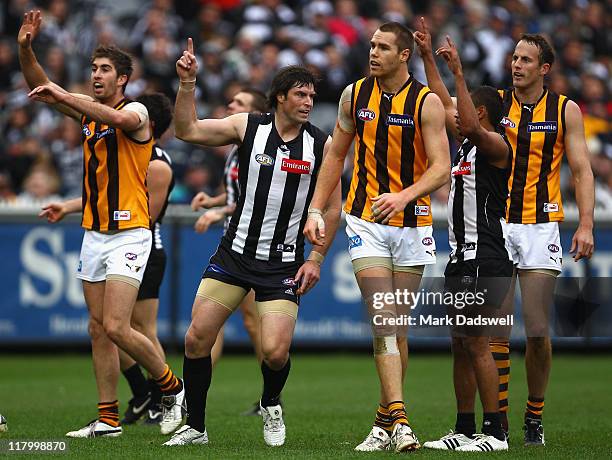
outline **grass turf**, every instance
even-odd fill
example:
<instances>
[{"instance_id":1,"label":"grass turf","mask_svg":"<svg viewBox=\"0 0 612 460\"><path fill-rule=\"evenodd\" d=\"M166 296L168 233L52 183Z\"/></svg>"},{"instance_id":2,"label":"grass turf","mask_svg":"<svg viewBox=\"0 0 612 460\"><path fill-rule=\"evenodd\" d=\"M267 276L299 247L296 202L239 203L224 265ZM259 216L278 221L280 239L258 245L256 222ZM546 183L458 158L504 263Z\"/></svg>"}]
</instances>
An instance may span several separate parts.
<instances>
[{"instance_id":1,"label":"grass turf","mask_svg":"<svg viewBox=\"0 0 612 460\"><path fill-rule=\"evenodd\" d=\"M245 356L225 356L215 370L209 396L207 425L210 441L209 446L162 447L163 438L155 428L141 425L125 427L122 437L109 439L68 439L62 437L65 432L78 428L95 417L96 391L89 357L82 355L39 356L21 355L0 355L0 411L8 420L9 431L0 435L0 444L8 440L31 439L67 440L70 452L59 455L65 458L162 458L169 453L174 458L333 458L364 457L391 458L394 453L357 453L352 450L369 432L378 400L377 380L371 357L366 355L297 355L292 356L292 371L283 396L286 411L287 441L284 447L271 449L265 446L261 434L262 424L259 418L238 416L256 400L261 386L261 376L253 358ZM489 458L612 458L612 422L604 411L612 407L610 355L555 355L544 415L547 445L544 449L522 447L522 417L527 394L522 356L513 355L510 389L510 452L477 454ZM438 438L454 425L454 400L451 383L451 361L448 355L426 355L415 353L410 360L405 392L409 418L421 442ZM422 458L456 457L462 454L454 452L438 452L422 449L412 455ZM124 410L129 398L127 384L122 380L120 384L120 411ZM179 357L173 357L169 363L180 373L182 365Z\"/></svg>"}]
</instances>

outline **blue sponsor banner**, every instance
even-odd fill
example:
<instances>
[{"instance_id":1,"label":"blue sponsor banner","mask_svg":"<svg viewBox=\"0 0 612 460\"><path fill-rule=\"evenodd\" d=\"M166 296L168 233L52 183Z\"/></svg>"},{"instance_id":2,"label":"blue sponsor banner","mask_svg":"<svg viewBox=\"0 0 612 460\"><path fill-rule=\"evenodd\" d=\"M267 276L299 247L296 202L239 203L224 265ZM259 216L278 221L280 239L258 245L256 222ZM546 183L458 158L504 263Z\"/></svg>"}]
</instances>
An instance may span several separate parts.
<instances>
[{"instance_id":1,"label":"blue sponsor banner","mask_svg":"<svg viewBox=\"0 0 612 460\"><path fill-rule=\"evenodd\" d=\"M77 224L42 225L28 224L1 224L0 231L2 266L0 312L0 343L40 342L44 343L87 342L88 316L80 281L75 278L83 232ZM349 241L341 226L322 268L320 283L302 299L295 337L296 344L318 345L327 344L362 345L370 342L370 331L348 255ZM160 293L159 330L162 341L175 337L180 344L190 319L192 302L203 272L221 237L221 227L214 227L206 235L195 234L191 226L176 226L177 235L171 235L172 227L166 226L162 233L165 246L169 256L165 279ZM603 229L596 233L597 250L590 264L590 276L612 277L612 229ZM428 267L425 276L430 277L442 276L449 252L447 229L438 229L434 233L438 254L438 264ZM574 262L568 252L573 232L562 230L564 277L584 277L586 264ZM231 344L247 344L249 340L238 311L226 325L226 343ZM173 335L170 330L170 319L174 315L177 319L177 329ZM418 336L431 337L425 329L414 333ZM177 241L178 247L172 248L172 241ZM176 292L173 291L172 279L176 284ZM176 315L171 314L173 308L177 309Z\"/></svg>"}]
</instances>

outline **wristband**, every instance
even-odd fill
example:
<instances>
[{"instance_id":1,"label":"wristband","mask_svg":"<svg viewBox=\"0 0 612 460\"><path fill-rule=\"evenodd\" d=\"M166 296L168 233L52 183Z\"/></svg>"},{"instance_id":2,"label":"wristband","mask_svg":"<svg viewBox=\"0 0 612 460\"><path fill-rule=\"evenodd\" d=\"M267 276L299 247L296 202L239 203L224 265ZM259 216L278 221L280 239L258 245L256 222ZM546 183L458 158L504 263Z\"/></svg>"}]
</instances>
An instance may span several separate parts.
<instances>
[{"instance_id":1,"label":"wristband","mask_svg":"<svg viewBox=\"0 0 612 460\"><path fill-rule=\"evenodd\" d=\"M196 79L192 79L194 80L180 80L179 86L179 90L188 91L192 91L195 89L195 85Z\"/></svg>"},{"instance_id":2,"label":"wristband","mask_svg":"<svg viewBox=\"0 0 612 460\"><path fill-rule=\"evenodd\" d=\"M323 262L325 257L323 255L316 251L312 250L309 255L307 259L308 261L312 261L318 265L319 266L321 266Z\"/></svg>"}]
</instances>

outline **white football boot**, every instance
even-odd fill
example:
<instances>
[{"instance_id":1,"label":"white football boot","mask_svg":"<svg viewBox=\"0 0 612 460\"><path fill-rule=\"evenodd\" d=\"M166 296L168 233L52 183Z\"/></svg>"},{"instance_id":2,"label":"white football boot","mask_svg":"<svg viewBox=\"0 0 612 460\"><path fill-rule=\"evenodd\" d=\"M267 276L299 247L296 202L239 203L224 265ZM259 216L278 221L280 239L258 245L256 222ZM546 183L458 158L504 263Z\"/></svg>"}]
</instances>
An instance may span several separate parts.
<instances>
[{"instance_id":1,"label":"white football boot","mask_svg":"<svg viewBox=\"0 0 612 460\"><path fill-rule=\"evenodd\" d=\"M116 437L122 434L122 426L114 427L96 419L91 422L81 429L69 432L65 434L66 437L75 438L104 437Z\"/></svg>"},{"instance_id":2,"label":"white football boot","mask_svg":"<svg viewBox=\"0 0 612 460\"><path fill-rule=\"evenodd\" d=\"M424 442L423 447L431 449L442 450L455 450L460 447L472 443L475 438L471 438L461 433L455 433L452 429L448 434L442 437L439 440Z\"/></svg>"},{"instance_id":3,"label":"white football boot","mask_svg":"<svg viewBox=\"0 0 612 460\"><path fill-rule=\"evenodd\" d=\"M383 429L377 426L373 426L372 429L364 441L355 447L355 451L369 452L378 451L384 451L389 450L391 443L391 438L389 434Z\"/></svg>"},{"instance_id":4,"label":"white football boot","mask_svg":"<svg viewBox=\"0 0 612 460\"><path fill-rule=\"evenodd\" d=\"M267 445L272 446L281 446L284 444L286 435L286 430L282 416L282 407L279 405L264 407L260 403L260 408L264 424L263 427L263 437Z\"/></svg>"},{"instance_id":5,"label":"white football boot","mask_svg":"<svg viewBox=\"0 0 612 460\"><path fill-rule=\"evenodd\" d=\"M206 428L203 433L196 430L192 428L188 425L184 425L174 433L170 440L162 444L165 446L189 445L204 444L208 444L208 437Z\"/></svg>"}]
</instances>

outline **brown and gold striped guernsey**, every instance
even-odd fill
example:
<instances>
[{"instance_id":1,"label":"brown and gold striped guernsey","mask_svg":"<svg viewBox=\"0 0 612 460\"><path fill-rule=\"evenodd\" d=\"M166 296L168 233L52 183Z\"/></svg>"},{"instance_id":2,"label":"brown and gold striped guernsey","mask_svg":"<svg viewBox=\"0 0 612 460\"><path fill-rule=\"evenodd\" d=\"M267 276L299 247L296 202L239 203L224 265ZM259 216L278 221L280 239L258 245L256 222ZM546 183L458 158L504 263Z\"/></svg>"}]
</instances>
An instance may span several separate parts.
<instances>
[{"instance_id":1,"label":"brown and gold striped guernsey","mask_svg":"<svg viewBox=\"0 0 612 460\"><path fill-rule=\"evenodd\" d=\"M529 224L562 221L564 217L560 189L560 171L562 158L565 147L564 139L565 131L565 109L568 100L566 96L554 94L545 88L543 94L535 104L522 104L517 100L513 90L499 90L504 106L504 117L501 124L505 129L506 136L512 147L513 155L511 172L508 184L509 192L506 208L506 222Z\"/></svg>"},{"instance_id":2,"label":"brown and gold striped guernsey","mask_svg":"<svg viewBox=\"0 0 612 460\"><path fill-rule=\"evenodd\" d=\"M416 182L423 174L427 168L428 163L421 132L421 113L424 100L431 90L416 80L411 75L404 85L395 95L383 92L375 77L367 77L358 81L353 85L351 102L353 116L356 128L354 159L354 168L349 192L344 208L345 212L370 222L374 222L372 211L372 198L383 193L392 193L399 192ZM392 218L388 225L399 227L427 226L432 224L429 195L408 204L404 210Z\"/></svg>"},{"instance_id":3,"label":"brown and gold striped guernsey","mask_svg":"<svg viewBox=\"0 0 612 460\"><path fill-rule=\"evenodd\" d=\"M149 229L150 223L146 177L149 162L154 142L152 138L147 141L138 141L133 139L120 129L94 121L83 116L81 120L84 158L83 192L82 196L83 206L82 228L103 232L141 227ZM113 108L120 110L131 101L124 99Z\"/></svg>"}]
</instances>

